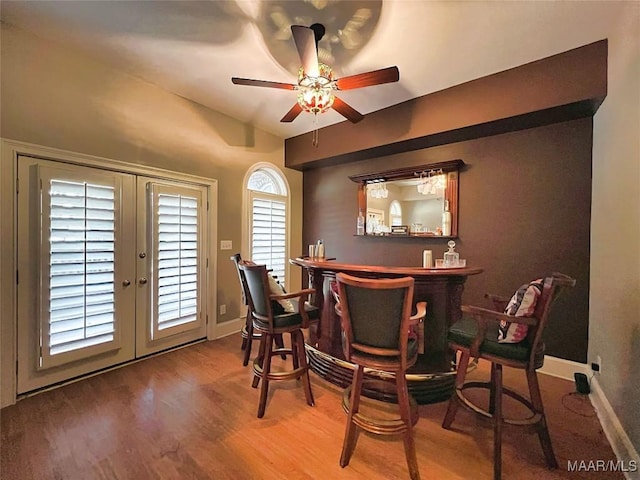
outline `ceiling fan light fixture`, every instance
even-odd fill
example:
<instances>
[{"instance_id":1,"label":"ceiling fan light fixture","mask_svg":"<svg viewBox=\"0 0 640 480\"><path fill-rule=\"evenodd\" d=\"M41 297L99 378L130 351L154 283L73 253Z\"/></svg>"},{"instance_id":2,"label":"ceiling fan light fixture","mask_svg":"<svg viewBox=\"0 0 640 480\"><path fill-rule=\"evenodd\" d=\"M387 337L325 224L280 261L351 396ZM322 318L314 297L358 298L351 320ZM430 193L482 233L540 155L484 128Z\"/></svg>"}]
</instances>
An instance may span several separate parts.
<instances>
[{"instance_id":1,"label":"ceiling fan light fixture","mask_svg":"<svg viewBox=\"0 0 640 480\"><path fill-rule=\"evenodd\" d=\"M298 73L298 85L308 85L314 83L320 83L326 85L334 81L334 74L332 68L327 65L323 63L318 63L318 68L319 74L317 77L309 76L302 66L300 67Z\"/></svg>"},{"instance_id":2,"label":"ceiling fan light fixture","mask_svg":"<svg viewBox=\"0 0 640 480\"><path fill-rule=\"evenodd\" d=\"M325 64L318 63L319 77L312 77L307 75L302 67L299 69L298 80L298 93L297 100L299 105L304 111L316 114L323 113L332 107L335 97L333 93L333 72L331 68Z\"/></svg>"},{"instance_id":3,"label":"ceiling fan light fixture","mask_svg":"<svg viewBox=\"0 0 640 480\"><path fill-rule=\"evenodd\" d=\"M317 85L306 87L300 87L297 99L298 103L303 110L315 114L322 113L330 109L333 104L335 98L333 94L333 89L329 87L324 87Z\"/></svg>"}]
</instances>

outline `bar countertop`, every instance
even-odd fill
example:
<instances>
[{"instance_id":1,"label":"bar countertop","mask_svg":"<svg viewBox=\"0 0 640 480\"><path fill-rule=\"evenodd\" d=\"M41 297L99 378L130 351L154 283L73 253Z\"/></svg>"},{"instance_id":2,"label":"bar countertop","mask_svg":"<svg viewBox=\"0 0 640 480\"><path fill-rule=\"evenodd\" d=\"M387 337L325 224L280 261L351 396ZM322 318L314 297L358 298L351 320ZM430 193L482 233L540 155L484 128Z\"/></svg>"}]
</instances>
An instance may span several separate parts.
<instances>
[{"instance_id":1,"label":"bar countertop","mask_svg":"<svg viewBox=\"0 0 640 480\"><path fill-rule=\"evenodd\" d=\"M466 277L484 272L482 268L474 267L446 268L426 268L418 266L384 266L366 265L343 263L328 259L303 257L298 257L294 259L290 259L290 262L301 267L318 269L333 272L351 272L368 273L382 275L386 274L416 277L431 276L461 276Z\"/></svg>"}]
</instances>

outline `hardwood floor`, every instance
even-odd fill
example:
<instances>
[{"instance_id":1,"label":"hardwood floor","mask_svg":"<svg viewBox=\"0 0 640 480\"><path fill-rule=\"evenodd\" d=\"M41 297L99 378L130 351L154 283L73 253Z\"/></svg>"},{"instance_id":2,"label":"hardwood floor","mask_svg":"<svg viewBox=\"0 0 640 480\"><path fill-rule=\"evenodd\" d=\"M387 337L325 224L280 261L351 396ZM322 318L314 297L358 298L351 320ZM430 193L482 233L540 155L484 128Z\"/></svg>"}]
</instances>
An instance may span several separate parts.
<instances>
[{"instance_id":1,"label":"hardwood floor","mask_svg":"<svg viewBox=\"0 0 640 480\"><path fill-rule=\"evenodd\" d=\"M408 479L402 441L361 434L350 465L342 469L339 462L346 417L341 408L341 391L311 373L316 407L307 407L301 385L295 381L272 383L265 418L256 419L259 391L251 388L251 367L243 367L239 334L215 341L197 344L27 398L1 411L1 480L182 479L386 479ZM567 461L616 460L587 398L572 394L574 383L542 375L541 382L551 435L560 468L554 471L547 470L537 436L505 427L503 445L503 479L623 479L622 473L567 472ZM420 418L415 431L420 472L423 479L492 479L492 428L461 409L450 432L440 428L446 404L420 406ZM505 371L505 382L525 391L527 385L521 372ZM481 366L473 376L488 376L487 369Z\"/></svg>"}]
</instances>

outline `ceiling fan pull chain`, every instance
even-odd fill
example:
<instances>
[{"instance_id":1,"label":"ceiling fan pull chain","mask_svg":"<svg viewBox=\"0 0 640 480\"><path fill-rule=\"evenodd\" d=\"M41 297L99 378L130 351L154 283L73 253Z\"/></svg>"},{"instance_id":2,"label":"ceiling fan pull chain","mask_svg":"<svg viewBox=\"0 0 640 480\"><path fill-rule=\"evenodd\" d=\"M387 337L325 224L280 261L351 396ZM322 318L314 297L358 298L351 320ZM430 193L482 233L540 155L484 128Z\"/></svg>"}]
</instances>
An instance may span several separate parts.
<instances>
[{"instance_id":1,"label":"ceiling fan pull chain","mask_svg":"<svg viewBox=\"0 0 640 480\"><path fill-rule=\"evenodd\" d=\"M314 113L314 120L315 128L313 132L312 139L312 145L317 148L319 143L319 138L318 117L318 113Z\"/></svg>"}]
</instances>

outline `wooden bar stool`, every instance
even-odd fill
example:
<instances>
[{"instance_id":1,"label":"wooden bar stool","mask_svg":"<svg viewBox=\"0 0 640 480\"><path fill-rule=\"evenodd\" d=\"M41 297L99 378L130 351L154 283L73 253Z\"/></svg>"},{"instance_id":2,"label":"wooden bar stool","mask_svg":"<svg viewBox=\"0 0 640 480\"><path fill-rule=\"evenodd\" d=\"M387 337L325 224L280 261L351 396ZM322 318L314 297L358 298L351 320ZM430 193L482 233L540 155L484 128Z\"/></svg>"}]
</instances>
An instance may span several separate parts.
<instances>
[{"instance_id":1,"label":"wooden bar stool","mask_svg":"<svg viewBox=\"0 0 640 480\"><path fill-rule=\"evenodd\" d=\"M239 264L242 260L240 253L237 253L230 257L230 260L234 262L237 272L241 289L242 301L247 308L245 323L241 330L242 341L240 349L244 351L243 360L243 366L247 366L251 355L253 340L260 340L262 334L253 330L252 313L248 300L247 287L243 272L239 269ZM284 347L282 336L280 334L276 339L277 346L280 348ZM287 357L283 356L283 360Z\"/></svg>"},{"instance_id":2,"label":"wooden bar stool","mask_svg":"<svg viewBox=\"0 0 640 480\"><path fill-rule=\"evenodd\" d=\"M251 264L241 261L238 265L246 281L248 302L252 312L253 329L261 334L259 353L253 363L254 378L252 384L255 389L262 380L257 417L262 418L265 412L270 381L301 379L306 399L308 405L313 406L314 402L308 371L309 367L306 356L305 343L302 328L308 328L312 318L319 319L319 310L307 302L308 295L314 293L314 289L304 289L297 292L278 295L271 292L266 266ZM274 355L292 356L292 369L283 371L271 371L271 360ZM291 338L291 348L279 347L273 349L276 338L288 333ZM284 314L274 314L273 302L284 302Z\"/></svg>"},{"instance_id":3,"label":"wooden bar stool","mask_svg":"<svg viewBox=\"0 0 640 480\"><path fill-rule=\"evenodd\" d=\"M460 405L480 416L492 420L494 432L494 480L500 480L502 475L501 451L502 447L502 426L507 425L529 428L537 433L548 467L558 468L547 426L536 370L543 366L544 356L543 330L547 323L551 305L563 287L574 287L575 279L561 273L555 273L548 277L525 284L511 298L486 295L493 301L495 310L464 305L461 310L468 315L451 327L448 334L450 348L460 351L460 359L457 367L456 388L450 400L442 427L449 430ZM525 370L529 389L529 398L504 386L502 379L503 366ZM491 362L491 378L489 382L465 381L468 366L471 358L480 358ZM503 393L525 406L531 414L528 418L512 419L504 417L502 405ZM465 390L474 388L488 389L489 395L488 410L479 407L466 396ZM514 335L523 325L525 329L518 334L525 337L517 343L505 343L506 335ZM522 313L525 301L530 312L522 316L515 316ZM498 339L498 326L502 323L502 343Z\"/></svg>"},{"instance_id":4,"label":"wooden bar stool","mask_svg":"<svg viewBox=\"0 0 640 480\"><path fill-rule=\"evenodd\" d=\"M413 297L414 279L410 277L394 279L364 279L341 273L336 275L339 302L336 306L336 311L341 318L343 333L343 348L346 360L355 364L352 385L344 392L351 397L342 401L348 416L340 463L343 468L348 465L356 446L358 429L381 435L402 435L411 480L420 479L414 441L413 428L418 419L416 403L411 401L405 376L407 369L416 362L419 348L417 337L412 331L414 326L426 316L426 302L417 303L417 313L411 317L411 305ZM395 379L395 391L399 412L399 418L379 418L363 414L360 409L363 384L364 368L374 369L388 374ZM390 387L394 384L387 382Z\"/></svg>"}]
</instances>

